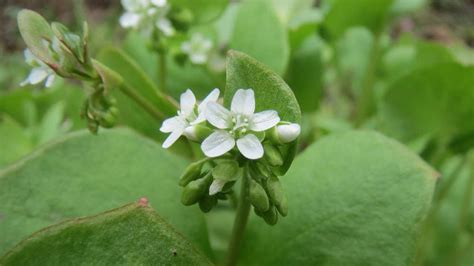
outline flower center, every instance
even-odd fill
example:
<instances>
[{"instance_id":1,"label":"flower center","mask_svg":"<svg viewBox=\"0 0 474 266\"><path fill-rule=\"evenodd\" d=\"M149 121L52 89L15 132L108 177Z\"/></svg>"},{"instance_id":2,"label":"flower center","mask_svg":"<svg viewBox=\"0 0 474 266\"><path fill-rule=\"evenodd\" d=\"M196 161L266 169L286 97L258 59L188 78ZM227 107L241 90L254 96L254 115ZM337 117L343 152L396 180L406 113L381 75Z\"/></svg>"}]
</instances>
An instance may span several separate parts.
<instances>
[{"instance_id":1,"label":"flower center","mask_svg":"<svg viewBox=\"0 0 474 266\"><path fill-rule=\"evenodd\" d=\"M234 138L237 138L247 133L249 124L249 119L244 115L240 114L236 114L232 119L232 123L234 124L232 128L229 132L233 135Z\"/></svg>"}]
</instances>

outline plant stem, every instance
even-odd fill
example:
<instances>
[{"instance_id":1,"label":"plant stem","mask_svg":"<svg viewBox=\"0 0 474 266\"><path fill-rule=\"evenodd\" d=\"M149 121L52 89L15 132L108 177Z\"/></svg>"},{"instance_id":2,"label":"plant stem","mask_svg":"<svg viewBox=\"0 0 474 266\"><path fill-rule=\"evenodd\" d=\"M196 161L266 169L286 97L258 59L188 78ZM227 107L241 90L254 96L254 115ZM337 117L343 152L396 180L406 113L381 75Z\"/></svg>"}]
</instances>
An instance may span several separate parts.
<instances>
[{"instance_id":1,"label":"plant stem","mask_svg":"<svg viewBox=\"0 0 474 266\"><path fill-rule=\"evenodd\" d=\"M166 54L165 52L161 52L160 54L159 52L159 75L160 89L162 92L166 92L167 90L167 71Z\"/></svg>"},{"instance_id":2,"label":"plant stem","mask_svg":"<svg viewBox=\"0 0 474 266\"><path fill-rule=\"evenodd\" d=\"M377 66L380 54L380 45L381 33L376 33L368 64L367 65L366 71L362 81L362 88L361 95L358 97L357 106L356 126L360 126L374 111L375 108L374 103L374 85L376 78L376 74Z\"/></svg>"},{"instance_id":3,"label":"plant stem","mask_svg":"<svg viewBox=\"0 0 474 266\"><path fill-rule=\"evenodd\" d=\"M233 226L232 235L229 243L227 257L225 265L230 266L236 265L239 252L245 229L248 219L250 210L249 191L249 182L248 165L244 169L244 174L242 180L241 187L240 200L237 211Z\"/></svg>"},{"instance_id":4,"label":"plant stem","mask_svg":"<svg viewBox=\"0 0 474 266\"><path fill-rule=\"evenodd\" d=\"M147 99L143 97L135 91L135 90L124 84L121 86L119 86L119 89L126 95L133 100L154 118L158 121L161 122L165 117L163 113L162 113L153 106Z\"/></svg>"}]
</instances>

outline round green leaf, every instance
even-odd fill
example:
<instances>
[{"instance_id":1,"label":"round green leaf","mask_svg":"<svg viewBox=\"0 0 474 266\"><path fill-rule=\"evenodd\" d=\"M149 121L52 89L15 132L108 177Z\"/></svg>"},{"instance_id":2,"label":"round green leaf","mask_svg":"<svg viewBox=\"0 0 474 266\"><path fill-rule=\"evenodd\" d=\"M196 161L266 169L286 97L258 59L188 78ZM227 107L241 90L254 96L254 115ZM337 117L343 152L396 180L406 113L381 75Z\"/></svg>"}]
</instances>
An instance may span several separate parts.
<instances>
[{"instance_id":1,"label":"round green leaf","mask_svg":"<svg viewBox=\"0 0 474 266\"><path fill-rule=\"evenodd\" d=\"M227 106L230 106L232 98L237 90L243 88L251 88L255 91L256 105L256 112L266 110L276 110L282 121L286 121L290 122L299 123L301 116L300 108L294 94L281 77L253 58L243 53L235 51L230 51L227 56L226 83L226 88L224 96L224 101ZM291 164L296 153L296 143L294 142L283 151L284 165L279 169L282 174L287 171Z\"/></svg>"},{"instance_id":2,"label":"round green leaf","mask_svg":"<svg viewBox=\"0 0 474 266\"><path fill-rule=\"evenodd\" d=\"M211 265L210 261L200 253L165 221L155 213L153 209L142 202L131 204L93 216L66 221L44 229L34 234L23 241L1 259L0 264L5 265L124 265L128 264L139 265Z\"/></svg>"},{"instance_id":3,"label":"round green leaf","mask_svg":"<svg viewBox=\"0 0 474 266\"><path fill-rule=\"evenodd\" d=\"M94 214L135 200L144 196L149 198L151 204L164 218L203 250L208 252L209 248L203 217L197 208L187 208L181 205L179 199L181 193L178 184L178 179L187 162L163 150L159 144L134 134L127 130L102 131L97 137L84 131L68 135L54 143L39 150L26 159L4 170L0 175L0 248L1 254L24 237L41 228L68 218Z\"/></svg>"},{"instance_id":4,"label":"round green leaf","mask_svg":"<svg viewBox=\"0 0 474 266\"><path fill-rule=\"evenodd\" d=\"M321 140L307 149L303 154L299 156L285 178L281 178L282 185L288 197L289 207L288 216L280 221L276 227L270 227L258 218L252 219L246 233L241 256L241 265L365 265L410 265L416 251L416 242L421 224L429 208L436 180L437 174L416 155L400 144L378 133L360 131L351 131L341 134L334 134Z\"/></svg>"},{"instance_id":5,"label":"round green leaf","mask_svg":"<svg viewBox=\"0 0 474 266\"><path fill-rule=\"evenodd\" d=\"M247 0L242 2L237 14L230 43L230 48L244 52L255 58L271 68L280 75L284 73L288 64L290 51L287 32L284 26L278 17L270 1L262 0Z\"/></svg>"}]
</instances>

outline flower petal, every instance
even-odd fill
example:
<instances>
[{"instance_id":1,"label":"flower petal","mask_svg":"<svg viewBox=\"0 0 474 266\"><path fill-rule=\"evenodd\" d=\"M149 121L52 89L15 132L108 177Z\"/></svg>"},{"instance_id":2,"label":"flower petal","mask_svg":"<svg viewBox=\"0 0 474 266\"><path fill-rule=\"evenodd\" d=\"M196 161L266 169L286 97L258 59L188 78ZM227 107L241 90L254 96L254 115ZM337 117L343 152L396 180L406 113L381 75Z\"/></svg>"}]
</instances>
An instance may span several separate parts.
<instances>
[{"instance_id":1,"label":"flower petal","mask_svg":"<svg viewBox=\"0 0 474 266\"><path fill-rule=\"evenodd\" d=\"M220 91L217 87L199 104L198 109L198 117L194 120L196 121L191 122L191 125L195 125L203 122L206 120L205 113L205 111L207 107L207 103L211 102L215 102L217 101L219 97Z\"/></svg>"},{"instance_id":2,"label":"flower petal","mask_svg":"<svg viewBox=\"0 0 474 266\"><path fill-rule=\"evenodd\" d=\"M220 129L226 129L231 127L232 125L232 116L231 112L219 104L215 102L209 102L207 103L207 107L205 110L205 115L207 120L214 126Z\"/></svg>"},{"instance_id":3,"label":"flower petal","mask_svg":"<svg viewBox=\"0 0 474 266\"><path fill-rule=\"evenodd\" d=\"M224 154L232 149L235 145L235 141L231 135L226 131L222 130L218 130L213 133L204 140L201 145L202 150L207 157L217 157Z\"/></svg>"},{"instance_id":4,"label":"flower petal","mask_svg":"<svg viewBox=\"0 0 474 266\"><path fill-rule=\"evenodd\" d=\"M280 119L277 112L273 110L267 110L255 114L251 117L250 121L249 126L251 130L259 132L260 131L264 131L275 126L280 120Z\"/></svg>"},{"instance_id":5,"label":"flower petal","mask_svg":"<svg viewBox=\"0 0 474 266\"><path fill-rule=\"evenodd\" d=\"M168 133L173 131L176 129L181 128L185 128L186 126L186 122L178 116L174 116L176 117L167 118L169 119L164 120L160 129L161 132Z\"/></svg>"},{"instance_id":6,"label":"flower petal","mask_svg":"<svg viewBox=\"0 0 474 266\"><path fill-rule=\"evenodd\" d=\"M223 180L218 179L214 179L209 188L209 195L214 195L221 191L223 191L222 190L224 186L227 182Z\"/></svg>"},{"instance_id":7,"label":"flower petal","mask_svg":"<svg viewBox=\"0 0 474 266\"><path fill-rule=\"evenodd\" d=\"M164 18L161 18L156 21L156 27L163 32L165 36L170 36L174 35L175 32L170 21L169 20Z\"/></svg>"},{"instance_id":8,"label":"flower petal","mask_svg":"<svg viewBox=\"0 0 474 266\"><path fill-rule=\"evenodd\" d=\"M182 134L183 134L184 130L184 128L177 128L171 133L163 143L162 146L164 148L168 148L177 141Z\"/></svg>"},{"instance_id":9,"label":"flower petal","mask_svg":"<svg viewBox=\"0 0 474 266\"><path fill-rule=\"evenodd\" d=\"M255 135L251 134L248 134L243 137L237 140L237 146L242 155L247 158L253 160L258 159L262 157L264 153L264 150L262 145L259 140Z\"/></svg>"},{"instance_id":10,"label":"flower petal","mask_svg":"<svg viewBox=\"0 0 474 266\"><path fill-rule=\"evenodd\" d=\"M232 112L241 114L250 115L254 113L255 109L255 102L254 91L251 89L240 89L234 94L231 105L231 110Z\"/></svg>"},{"instance_id":11,"label":"flower petal","mask_svg":"<svg viewBox=\"0 0 474 266\"><path fill-rule=\"evenodd\" d=\"M196 103L196 99L193 93L190 89L187 89L180 97L180 104L181 112L185 115L192 113L194 109Z\"/></svg>"},{"instance_id":12,"label":"flower petal","mask_svg":"<svg viewBox=\"0 0 474 266\"><path fill-rule=\"evenodd\" d=\"M45 87L47 87L47 88L51 87L52 83L54 82L55 76L54 74L50 74L47 78L45 83Z\"/></svg>"},{"instance_id":13,"label":"flower petal","mask_svg":"<svg viewBox=\"0 0 474 266\"><path fill-rule=\"evenodd\" d=\"M141 19L141 17L139 14L131 12L126 12L120 17L119 21L120 25L124 28L127 28L136 27L139 23Z\"/></svg>"},{"instance_id":14,"label":"flower petal","mask_svg":"<svg viewBox=\"0 0 474 266\"><path fill-rule=\"evenodd\" d=\"M163 7L167 4L167 0L151 0L151 3L156 6L159 7Z\"/></svg>"},{"instance_id":15,"label":"flower petal","mask_svg":"<svg viewBox=\"0 0 474 266\"><path fill-rule=\"evenodd\" d=\"M204 64L207 60L207 55L204 53L199 53L195 52L195 53L190 54L189 58L192 63L197 65L202 64Z\"/></svg>"},{"instance_id":16,"label":"flower petal","mask_svg":"<svg viewBox=\"0 0 474 266\"><path fill-rule=\"evenodd\" d=\"M39 67L40 68L33 68L28 77L29 83L33 84L37 84L44 80L49 74L47 70L44 69Z\"/></svg>"}]
</instances>

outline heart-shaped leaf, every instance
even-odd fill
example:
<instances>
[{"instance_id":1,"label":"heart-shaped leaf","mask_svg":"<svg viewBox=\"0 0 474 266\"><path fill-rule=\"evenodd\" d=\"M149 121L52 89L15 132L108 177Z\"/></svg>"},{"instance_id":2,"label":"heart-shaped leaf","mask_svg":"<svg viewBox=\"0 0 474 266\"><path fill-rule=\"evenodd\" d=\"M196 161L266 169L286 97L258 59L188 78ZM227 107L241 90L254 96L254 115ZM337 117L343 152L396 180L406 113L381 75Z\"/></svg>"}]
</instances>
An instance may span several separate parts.
<instances>
[{"instance_id":1,"label":"heart-shaped leaf","mask_svg":"<svg viewBox=\"0 0 474 266\"><path fill-rule=\"evenodd\" d=\"M282 121L286 121L290 122L299 123L301 116L300 108L293 92L283 80L278 75L258 61L243 53L235 51L229 51L227 56L226 83L226 88L224 96L224 101L226 106L230 106L232 98L237 90L243 88L251 88L255 91L256 105L256 111L271 110L276 110ZM292 142L284 152L284 156L285 160L284 164L280 169L281 174L285 173L290 166L296 153L296 142Z\"/></svg>"},{"instance_id":2,"label":"heart-shaped leaf","mask_svg":"<svg viewBox=\"0 0 474 266\"><path fill-rule=\"evenodd\" d=\"M416 253L416 242L421 223L427 213L431 201L437 174L416 155L400 144L378 133L350 131L342 134L334 134L321 140L310 147L296 159L288 174L281 179L289 200L289 214L274 227L270 227L258 219L251 219L241 255L241 265L409 265Z\"/></svg>"},{"instance_id":3,"label":"heart-shaped leaf","mask_svg":"<svg viewBox=\"0 0 474 266\"><path fill-rule=\"evenodd\" d=\"M0 175L0 248L0 254L26 236L41 228L68 218L94 214L127 203L143 196L148 197L152 206L170 223L204 251L209 251L209 247L203 217L197 208L187 208L181 205L179 199L181 193L178 184L178 179L187 162L167 152L156 143L125 130L110 130L95 136L83 131L69 135L39 150L26 159L4 170Z\"/></svg>"},{"instance_id":4,"label":"heart-shaped leaf","mask_svg":"<svg viewBox=\"0 0 474 266\"><path fill-rule=\"evenodd\" d=\"M290 51L289 46L287 32L284 26L278 17L270 1L262 0L247 0L242 2L238 11L230 43L230 48L244 52L248 54L268 66L280 75L284 73L288 64Z\"/></svg>"},{"instance_id":5,"label":"heart-shaped leaf","mask_svg":"<svg viewBox=\"0 0 474 266\"><path fill-rule=\"evenodd\" d=\"M199 252L152 209L143 202L130 204L123 207L85 218L79 218L60 223L46 228L32 235L23 241L0 259L0 264L5 265L120 265L128 264L141 265L211 265L210 261Z\"/></svg>"}]
</instances>

